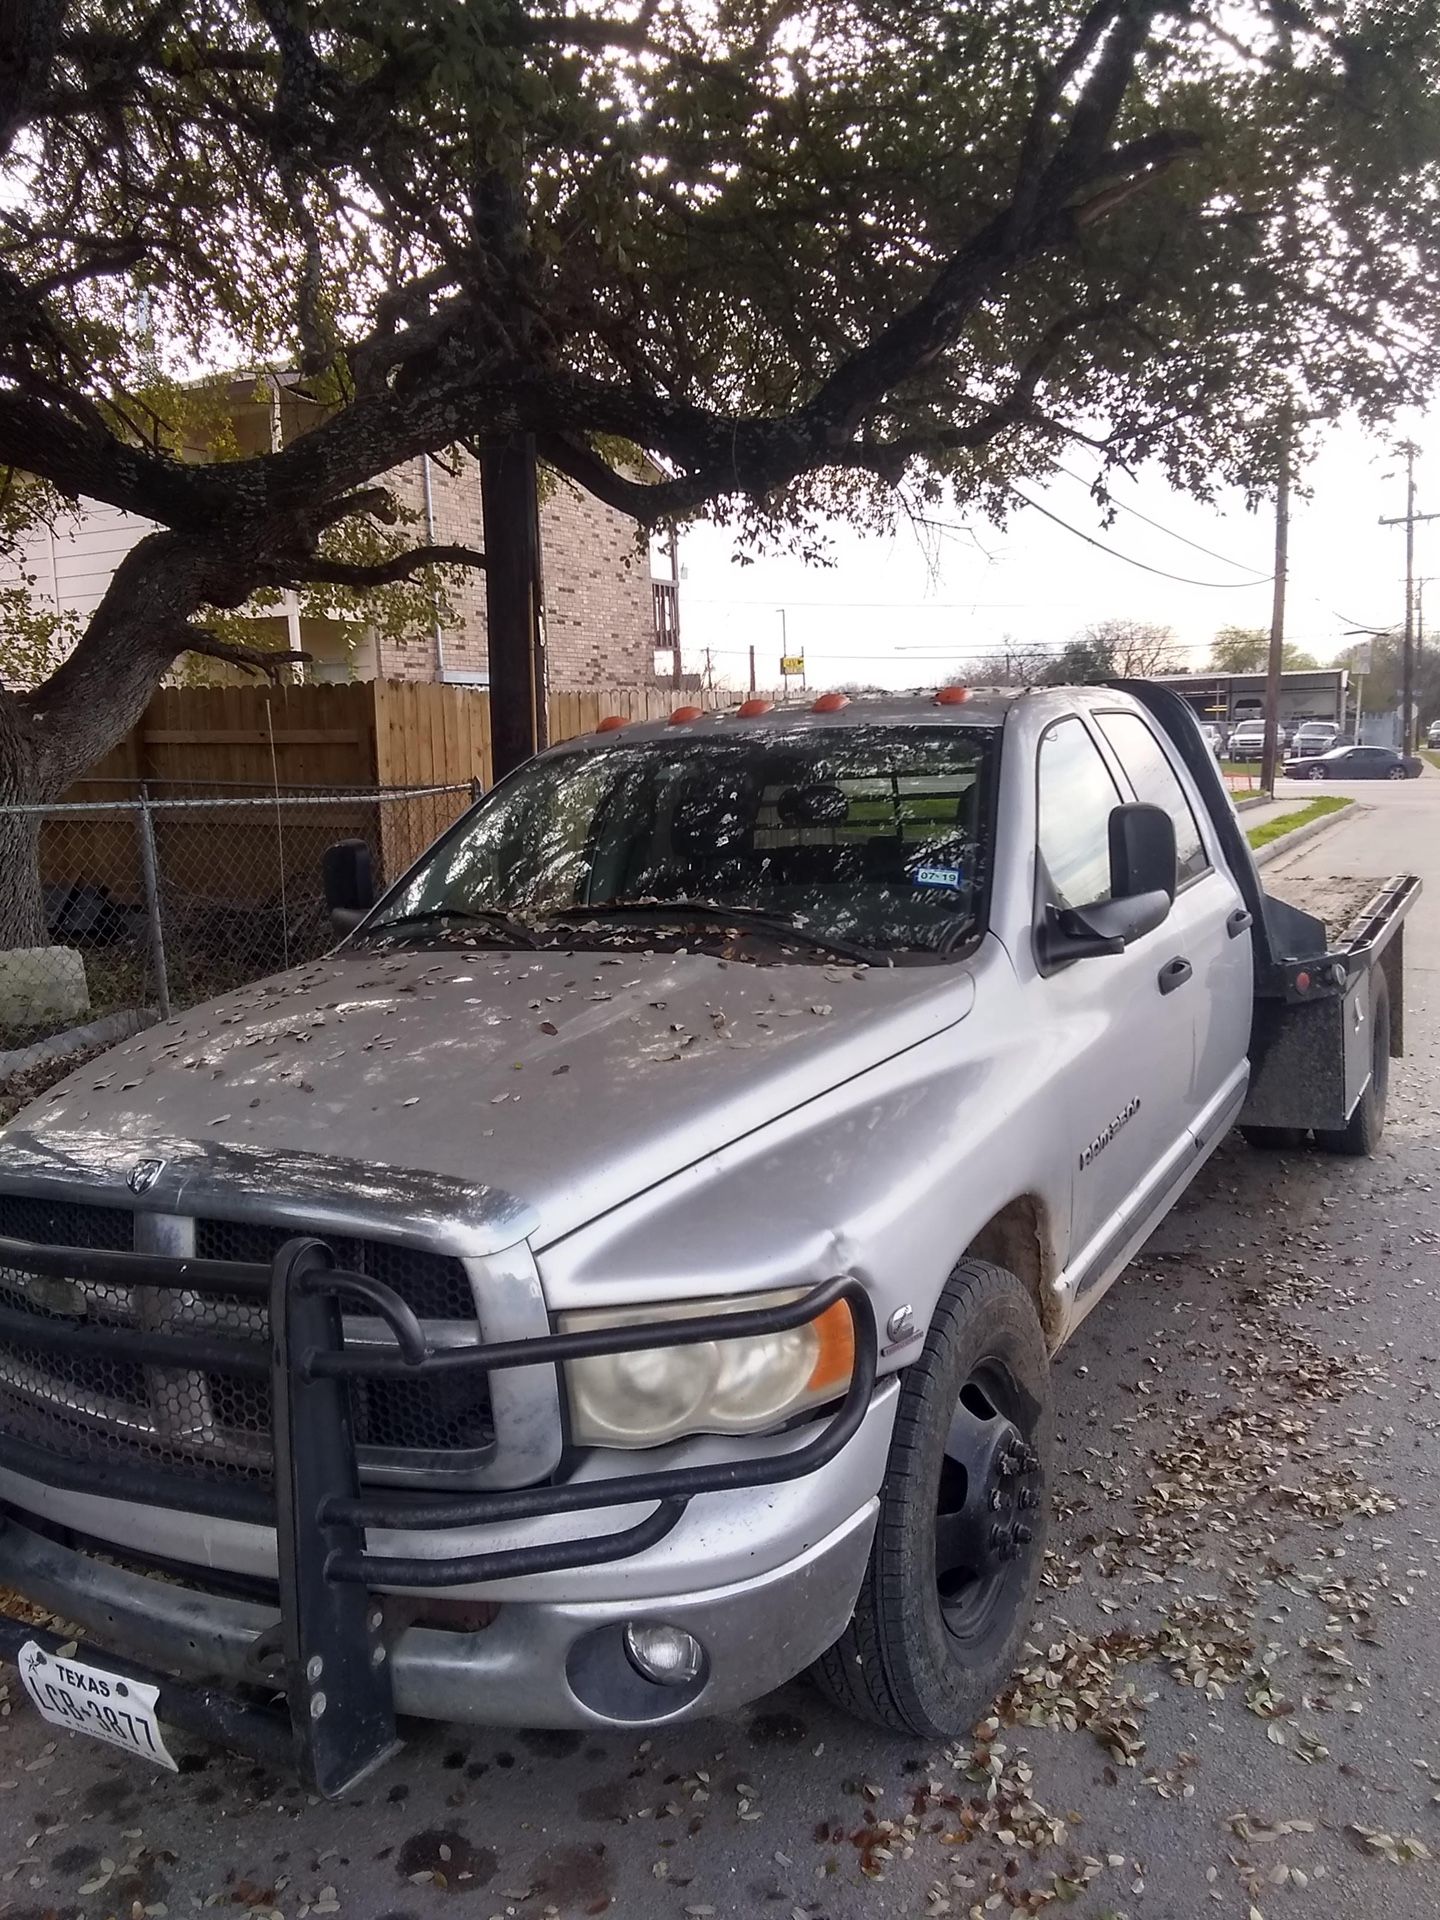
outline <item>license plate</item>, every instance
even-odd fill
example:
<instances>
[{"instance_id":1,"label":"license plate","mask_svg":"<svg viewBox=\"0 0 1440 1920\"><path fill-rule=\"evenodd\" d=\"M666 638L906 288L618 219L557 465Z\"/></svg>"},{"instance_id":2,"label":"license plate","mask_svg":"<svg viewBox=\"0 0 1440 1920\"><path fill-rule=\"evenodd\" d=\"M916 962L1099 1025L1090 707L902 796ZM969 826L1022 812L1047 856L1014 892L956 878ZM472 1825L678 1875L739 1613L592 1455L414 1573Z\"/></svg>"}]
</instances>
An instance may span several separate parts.
<instances>
[{"instance_id":1,"label":"license plate","mask_svg":"<svg viewBox=\"0 0 1440 1920\"><path fill-rule=\"evenodd\" d=\"M165 1744L155 1712L158 1687L131 1680L71 1658L58 1657L31 1640L20 1648L18 1663L23 1683L35 1707L48 1722L71 1731L83 1732L174 1771L179 1770Z\"/></svg>"}]
</instances>

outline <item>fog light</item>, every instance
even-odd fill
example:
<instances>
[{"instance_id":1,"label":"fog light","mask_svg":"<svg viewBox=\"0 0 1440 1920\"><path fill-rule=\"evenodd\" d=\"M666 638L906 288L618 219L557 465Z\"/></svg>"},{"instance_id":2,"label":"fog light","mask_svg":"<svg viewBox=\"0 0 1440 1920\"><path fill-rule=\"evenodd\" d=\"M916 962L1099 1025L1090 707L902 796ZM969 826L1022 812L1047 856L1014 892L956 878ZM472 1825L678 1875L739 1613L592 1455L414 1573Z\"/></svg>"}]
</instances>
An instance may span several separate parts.
<instances>
[{"instance_id":1,"label":"fog light","mask_svg":"<svg viewBox=\"0 0 1440 1920\"><path fill-rule=\"evenodd\" d=\"M644 1678L659 1685L674 1686L688 1685L699 1677L703 1664L703 1650L697 1640L685 1630L670 1626L629 1623L624 1630L623 1641L626 1654L634 1668Z\"/></svg>"}]
</instances>

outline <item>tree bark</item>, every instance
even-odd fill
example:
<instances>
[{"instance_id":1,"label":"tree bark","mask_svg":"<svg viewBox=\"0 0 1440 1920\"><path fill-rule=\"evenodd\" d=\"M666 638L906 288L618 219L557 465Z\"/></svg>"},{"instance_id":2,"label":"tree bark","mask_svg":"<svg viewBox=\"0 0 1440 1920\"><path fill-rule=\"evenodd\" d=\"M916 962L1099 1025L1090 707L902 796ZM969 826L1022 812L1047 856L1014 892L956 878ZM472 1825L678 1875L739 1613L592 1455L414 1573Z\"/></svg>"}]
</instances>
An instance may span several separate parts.
<instances>
[{"instance_id":1,"label":"tree bark","mask_svg":"<svg viewBox=\"0 0 1440 1920\"><path fill-rule=\"evenodd\" d=\"M44 684L28 694L0 690L0 951L46 944L48 937L39 864L39 817L15 813L16 805L53 803L136 724L172 661L185 648L185 623L204 602L234 590L234 583L169 532L148 535L123 559L76 649Z\"/></svg>"},{"instance_id":2,"label":"tree bark","mask_svg":"<svg viewBox=\"0 0 1440 1920\"><path fill-rule=\"evenodd\" d=\"M0 785L0 950L45 946L48 942L48 929L44 907L39 864L39 816L13 811L15 797Z\"/></svg>"}]
</instances>

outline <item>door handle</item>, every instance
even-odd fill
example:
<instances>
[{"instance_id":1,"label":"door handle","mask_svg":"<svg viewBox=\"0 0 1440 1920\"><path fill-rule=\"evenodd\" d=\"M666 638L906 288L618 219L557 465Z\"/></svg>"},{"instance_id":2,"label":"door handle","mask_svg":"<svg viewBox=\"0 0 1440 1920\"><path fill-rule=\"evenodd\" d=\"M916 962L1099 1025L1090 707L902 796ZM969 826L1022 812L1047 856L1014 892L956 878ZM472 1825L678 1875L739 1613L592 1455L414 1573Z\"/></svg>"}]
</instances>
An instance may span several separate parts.
<instances>
[{"instance_id":1,"label":"door handle","mask_svg":"<svg viewBox=\"0 0 1440 1920\"><path fill-rule=\"evenodd\" d=\"M1253 914L1246 908L1241 906L1234 909L1227 918L1226 929L1228 937L1233 939L1238 937L1253 925Z\"/></svg>"},{"instance_id":2,"label":"door handle","mask_svg":"<svg viewBox=\"0 0 1440 1920\"><path fill-rule=\"evenodd\" d=\"M1184 956L1175 956L1161 968L1158 977L1159 989L1162 995L1173 992L1191 978L1193 971L1191 963Z\"/></svg>"}]
</instances>

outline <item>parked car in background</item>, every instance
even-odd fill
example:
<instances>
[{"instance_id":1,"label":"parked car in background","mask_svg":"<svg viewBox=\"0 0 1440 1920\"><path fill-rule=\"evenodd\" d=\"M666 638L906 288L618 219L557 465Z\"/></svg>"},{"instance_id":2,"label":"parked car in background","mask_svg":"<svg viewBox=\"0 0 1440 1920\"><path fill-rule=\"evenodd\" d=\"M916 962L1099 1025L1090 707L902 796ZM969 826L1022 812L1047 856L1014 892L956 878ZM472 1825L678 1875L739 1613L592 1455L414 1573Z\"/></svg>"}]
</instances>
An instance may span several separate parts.
<instances>
[{"instance_id":1,"label":"parked car in background","mask_svg":"<svg viewBox=\"0 0 1440 1920\"><path fill-rule=\"evenodd\" d=\"M1238 723L1230 736L1229 758L1239 761L1257 761L1263 756L1265 725L1263 719L1245 719ZM1290 740L1288 732L1283 723L1278 727L1277 746L1282 753Z\"/></svg>"},{"instance_id":2,"label":"parked car in background","mask_svg":"<svg viewBox=\"0 0 1440 1920\"><path fill-rule=\"evenodd\" d=\"M1426 738L1426 744L1428 748L1435 749L1440 748L1440 719L1431 723L1428 728Z\"/></svg>"},{"instance_id":3,"label":"parked car in background","mask_svg":"<svg viewBox=\"0 0 1440 1920\"><path fill-rule=\"evenodd\" d=\"M1349 745L1335 748L1321 755L1288 761L1284 770L1288 777L1318 780L1401 779L1419 777L1424 765L1416 756L1403 756L1391 749L1377 746Z\"/></svg>"},{"instance_id":4,"label":"parked car in background","mask_svg":"<svg viewBox=\"0 0 1440 1920\"><path fill-rule=\"evenodd\" d=\"M1312 758L1323 754L1342 744L1340 727L1335 722L1303 721L1296 730L1290 748L1290 753L1295 757Z\"/></svg>"}]
</instances>

